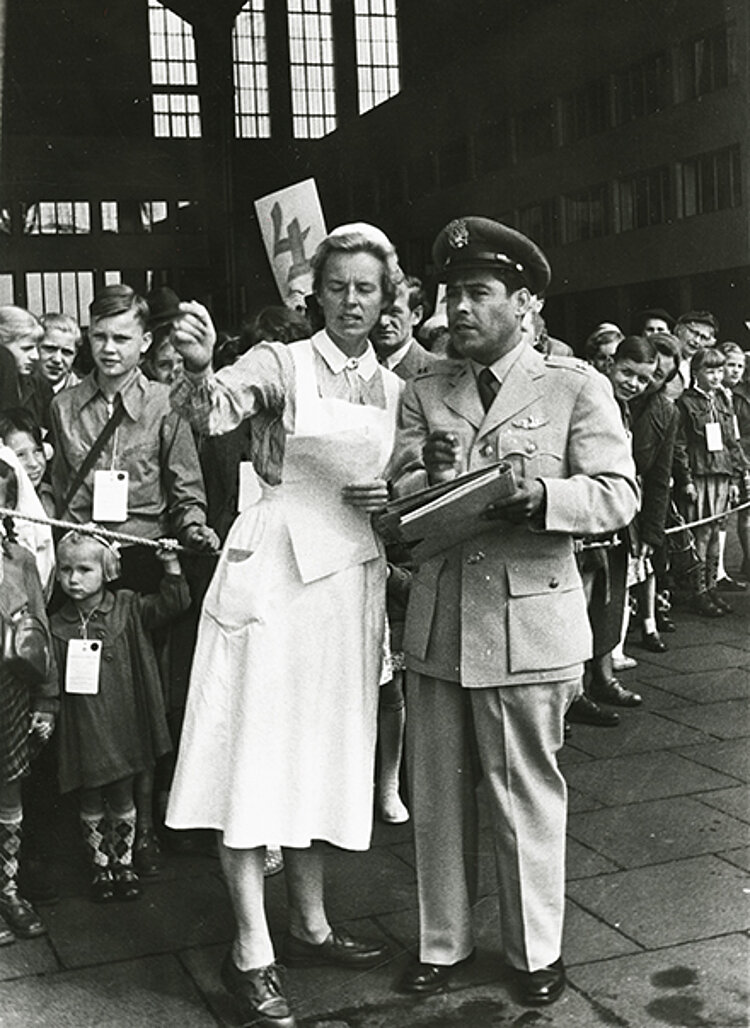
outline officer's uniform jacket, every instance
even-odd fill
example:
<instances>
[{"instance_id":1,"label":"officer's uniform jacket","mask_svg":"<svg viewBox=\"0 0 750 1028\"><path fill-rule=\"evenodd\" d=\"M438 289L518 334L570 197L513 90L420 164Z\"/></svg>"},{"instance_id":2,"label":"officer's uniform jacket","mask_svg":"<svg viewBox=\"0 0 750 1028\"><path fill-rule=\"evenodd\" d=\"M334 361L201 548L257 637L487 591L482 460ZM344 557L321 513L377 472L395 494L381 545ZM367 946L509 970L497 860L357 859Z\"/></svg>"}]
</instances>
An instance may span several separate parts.
<instances>
[{"instance_id":1,"label":"officer's uniform jacket","mask_svg":"<svg viewBox=\"0 0 750 1028\"><path fill-rule=\"evenodd\" d=\"M412 338L411 343L404 356L391 370L402 380L407 381L425 372L440 359L431 353L416 340Z\"/></svg>"},{"instance_id":2,"label":"officer's uniform jacket","mask_svg":"<svg viewBox=\"0 0 750 1028\"><path fill-rule=\"evenodd\" d=\"M472 365L467 361L441 361L407 385L403 398L394 458L393 484L398 495L414 491L428 484L421 451L431 431L448 430L459 438L464 472L509 459L517 476L542 480L546 495L545 511L537 524L517 525L501 520L488 523L488 530L427 560L415 574L407 616L404 643L408 668L429 676L460 682L466 688L574 679L591 653L591 638L584 594L573 551L573 537L611 532L628 524L637 511L638 495L629 443L608 381L578 359L543 355L523 345L487 414L482 409Z\"/></svg>"}]
</instances>

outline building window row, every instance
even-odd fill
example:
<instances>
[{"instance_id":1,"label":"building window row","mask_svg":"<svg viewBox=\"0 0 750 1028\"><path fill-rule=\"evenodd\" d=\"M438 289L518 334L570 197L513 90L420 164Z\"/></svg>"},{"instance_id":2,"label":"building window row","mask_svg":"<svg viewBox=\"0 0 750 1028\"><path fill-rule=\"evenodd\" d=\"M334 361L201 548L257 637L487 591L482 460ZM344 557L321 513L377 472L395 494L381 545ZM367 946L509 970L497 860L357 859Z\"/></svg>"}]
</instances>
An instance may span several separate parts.
<instances>
[{"instance_id":1,"label":"building window row","mask_svg":"<svg viewBox=\"0 0 750 1028\"><path fill-rule=\"evenodd\" d=\"M523 160L665 110L681 100L693 99L729 85L736 75L735 34L733 26L724 25L686 41L676 52L660 51L610 74L591 80L570 93L535 104L516 115L514 132L509 119L484 126L477 136L477 146L485 172L490 174L515 154L517 159Z\"/></svg>"},{"instance_id":2,"label":"building window row","mask_svg":"<svg viewBox=\"0 0 750 1028\"><path fill-rule=\"evenodd\" d=\"M742 203L740 146L735 145L686 159L674 165L665 165L620 178L612 182L599 183L568 194L536 202L520 209L514 219L519 229L546 248L601 238L608 235L670 223L675 220L737 207Z\"/></svg>"},{"instance_id":3,"label":"building window row","mask_svg":"<svg viewBox=\"0 0 750 1028\"><path fill-rule=\"evenodd\" d=\"M189 200L109 200L96 203L78 200L56 200L0 206L0 235L87 235L97 233L138 234L147 233L200 232L201 228L197 202Z\"/></svg>"},{"instance_id":4,"label":"building window row","mask_svg":"<svg viewBox=\"0 0 750 1028\"><path fill-rule=\"evenodd\" d=\"M336 129L337 121L333 25L331 0L287 0L287 11L293 136L297 138L318 138ZM158 0L148 0L154 133L156 137L197 138L201 136L201 115L193 27ZM270 138L270 102L266 40L266 0L246 0L234 22L232 40L235 110L235 133L238 138ZM358 70L359 112L363 113L398 93L400 87L397 24L395 0L353 0L356 56Z\"/></svg>"}]
</instances>

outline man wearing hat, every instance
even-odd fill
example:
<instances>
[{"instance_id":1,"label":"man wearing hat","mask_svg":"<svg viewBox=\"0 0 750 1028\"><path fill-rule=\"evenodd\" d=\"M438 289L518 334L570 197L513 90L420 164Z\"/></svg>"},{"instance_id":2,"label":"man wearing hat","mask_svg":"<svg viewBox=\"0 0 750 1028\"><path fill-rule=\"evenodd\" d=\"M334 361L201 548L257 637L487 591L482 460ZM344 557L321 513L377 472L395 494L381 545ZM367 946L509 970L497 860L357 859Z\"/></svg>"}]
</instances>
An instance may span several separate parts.
<instances>
[{"instance_id":1,"label":"man wearing hat","mask_svg":"<svg viewBox=\"0 0 750 1028\"><path fill-rule=\"evenodd\" d=\"M665 395L675 401L690 384L690 362L695 353L702 348L715 346L719 329L718 319L710 311L689 311L679 316L674 326L674 333L680 344L681 357L678 373L667 386Z\"/></svg>"},{"instance_id":2,"label":"man wearing hat","mask_svg":"<svg viewBox=\"0 0 750 1028\"><path fill-rule=\"evenodd\" d=\"M551 1004L564 991L565 975L561 954L563 914L566 788L555 758L563 740L563 714L580 687L583 662L592 654L584 593L574 557L573 537L611 532L629 523L638 508L635 472L621 418L606 380L576 358L543 355L522 344L521 322L533 294L542 295L550 280L549 263L534 242L508 227L483 218L465 217L449 223L436 238L432 258L447 282L448 317L457 360L440 361L406 386L396 446L394 483L397 493L408 493L455 474L507 460L515 471L515 493L486 509L486 529L423 562L415 574L404 634L410 714L407 724L420 910L419 960L407 968L398 988L416 995L439 991L474 953L470 908L475 897L477 840L476 784L481 776L487 790L497 868L502 950L523 1004Z\"/></svg>"}]
</instances>

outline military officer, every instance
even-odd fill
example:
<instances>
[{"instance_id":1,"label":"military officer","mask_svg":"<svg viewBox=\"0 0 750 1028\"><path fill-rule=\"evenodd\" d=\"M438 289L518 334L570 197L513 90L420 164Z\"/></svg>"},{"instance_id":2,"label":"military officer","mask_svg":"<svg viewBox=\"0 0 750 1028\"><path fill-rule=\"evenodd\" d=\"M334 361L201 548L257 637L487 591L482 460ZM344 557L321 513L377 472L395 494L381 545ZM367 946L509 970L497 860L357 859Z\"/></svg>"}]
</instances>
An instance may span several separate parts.
<instances>
[{"instance_id":1,"label":"military officer","mask_svg":"<svg viewBox=\"0 0 750 1028\"><path fill-rule=\"evenodd\" d=\"M459 359L439 362L406 386L395 452L394 486L401 495L461 472L507 459L515 470L515 492L485 510L486 529L425 561L415 574L405 628L408 703L407 746L414 813L420 919L420 954L399 982L400 990L421 995L438 991L473 953L471 918L477 847L476 783L481 775L487 790L496 858L503 956L512 973L523 1004L551 1004L566 985L560 945L563 924L566 787L555 758L563 739L563 714L579 688L583 662L592 654L584 593L573 553L573 537L609 532L629 524L637 509L635 473L622 421L606 379L575 358L542 355L522 343L521 322L533 294L542 294L551 279L548 262L535 243L512 229L484 218L464 217L442 229L433 248L433 261L446 278L450 332Z\"/></svg>"}]
</instances>

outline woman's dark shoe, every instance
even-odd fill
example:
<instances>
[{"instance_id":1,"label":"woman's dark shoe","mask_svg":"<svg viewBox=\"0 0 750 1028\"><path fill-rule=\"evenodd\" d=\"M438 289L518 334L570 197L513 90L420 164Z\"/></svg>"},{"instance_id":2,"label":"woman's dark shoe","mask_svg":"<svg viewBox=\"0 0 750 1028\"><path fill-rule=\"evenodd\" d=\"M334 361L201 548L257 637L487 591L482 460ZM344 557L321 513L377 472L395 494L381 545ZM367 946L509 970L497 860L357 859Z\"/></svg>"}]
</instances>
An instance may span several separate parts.
<instances>
[{"instance_id":1,"label":"woman's dark shoe","mask_svg":"<svg viewBox=\"0 0 750 1028\"><path fill-rule=\"evenodd\" d=\"M282 958L284 964L290 967L297 967L329 965L363 968L374 966L386 960L389 955L388 947L373 940L357 939L345 930L340 928L331 930L327 938L320 944L310 943L300 939L290 933L286 937L284 944Z\"/></svg>"},{"instance_id":2,"label":"woman's dark shoe","mask_svg":"<svg viewBox=\"0 0 750 1028\"><path fill-rule=\"evenodd\" d=\"M617 679L613 678L603 682L591 681L589 688L591 694L597 702L605 703L617 706L628 707L634 707L642 704L642 697L637 693L623 687Z\"/></svg>"},{"instance_id":3,"label":"woman's dark shoe","mask_svg":"<svg viewBox=\"0 0 750 1028\"><path fill-rule=\"evenodd\" d=\"M112 873L114 884L114 894L116 899L126 901L130 901L138 899L141 894L141 889L137 872L130 866L119 865L113 868Z\"/></svg>"},{"instance_id":4,"label":"woman's dark shoe","mask_svg":"<svg viewBox=\"0 0 750 1028\"><path fill-rule=\"evenodd\" d=\"M720 596L715 587L708 590L708 594L713 603L722 611L727 614L734 612L734 608Z\"/></svg>"},{"instance_id":5,"label":"woman's dark shoe","mask_svg":"<svg viewBox=\"0 0 750 1028\"><path fill-rule=\"evenodd\" d=\"M0 914L15 936L22 938L33 938L47 934L47 928L30 903L16 893L10 895L6 894L0 894Z\"/></svg>"},{"instance_id":6,"label":"woman's dark shoe","mask_svg":"<svg viewBox=\"0 0 750 1028\"><path fill-rule=\"evenodd\" d=\"M640 644L642 648L650 652L657 653L661 653L666 652L668 648L666 643L662 640L657 632L648 633L642 630Z\"/></svg>"},{"instance_id":7,"label":"woman's dark shoe","mask_svg":"<svg viewBox=\"0 0 750 1028\"><path fill-rule=\"evenodd\" d=\"M90 890L91 899L95 902L103 903L112 901L114 898L114 883L111 871L107 868L103 868L96 871L91 879Z\"/></svg>"},{"instance_id":8,"label":"woman's dark shoe","mask_svg":"<svg viewBox=\"0 0 750 1028\"><path fill-rule=\"evenodd\" d=\"M610 711L605 711L595 702L586 695L582 694L574 699L570 705L565 716L568 721L579 724L584 724L602 727L615 727L619 722L619 715Z\"/></svg>"},{"instance_id":9,"label":"woman's dark shoe","mask_svg":"<svg viewBox=\"0 0 750 1028\"><path fill-rule=\"evenodd\" d=\"M221 968L221 979L225 988L235 999L241 1011L244 1026L251 1025L257 1028L295 1028L296 1022L283 993L277 966L273 965L241 971L235 965L230 952L226 956Z\"/></svg>"}]
</instances>

